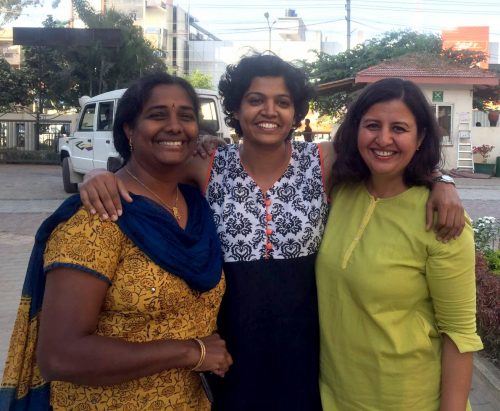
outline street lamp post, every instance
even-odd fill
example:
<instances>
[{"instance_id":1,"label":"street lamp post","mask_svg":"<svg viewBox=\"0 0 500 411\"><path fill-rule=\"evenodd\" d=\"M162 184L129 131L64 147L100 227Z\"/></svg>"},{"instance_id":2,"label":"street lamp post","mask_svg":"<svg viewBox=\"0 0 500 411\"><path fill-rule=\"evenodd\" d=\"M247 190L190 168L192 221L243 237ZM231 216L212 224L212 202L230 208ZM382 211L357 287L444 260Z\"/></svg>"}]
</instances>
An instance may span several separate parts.
<instances>
[{"instance_id":1,"label":"street lamp post","mask_svg":"<svg viewBox=\"0 0 500 411\"><path fill-rule=\"evenodd\" d=\"M269 13L265 11L264 16L266 19L268 27L268 48L270 52L271 50L271 34L272 28L276 22L276 20L271 23L269 21Z\"/></svg>"}]
</instances>

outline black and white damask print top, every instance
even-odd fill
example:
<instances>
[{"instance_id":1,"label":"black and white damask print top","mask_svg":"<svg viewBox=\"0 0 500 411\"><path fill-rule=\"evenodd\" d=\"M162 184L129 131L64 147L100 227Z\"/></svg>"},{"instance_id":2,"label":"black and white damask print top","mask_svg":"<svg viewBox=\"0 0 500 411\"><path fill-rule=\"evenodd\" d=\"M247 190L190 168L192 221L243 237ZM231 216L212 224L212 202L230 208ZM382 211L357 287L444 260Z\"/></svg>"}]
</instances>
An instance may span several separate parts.
<instances>
[{"instance_id":1,"label":"black and white damask print top","mask_svg":"<svg viewBox=\"0 0 500 411\"><path fill-rule=\"evenodd\" d=\"M206 192L207 199L214 212L214 218L222 245L225 262L242 261L252 261L262 259L288 259L306 256L317 253L326 222L329 208L323 180L320 148L317 144L302 142L293 142L290 162L284 173L265 194L245 170L241 162L238 145L228 145L218 148L214 156Z\"/></svg>"}]
</instances>

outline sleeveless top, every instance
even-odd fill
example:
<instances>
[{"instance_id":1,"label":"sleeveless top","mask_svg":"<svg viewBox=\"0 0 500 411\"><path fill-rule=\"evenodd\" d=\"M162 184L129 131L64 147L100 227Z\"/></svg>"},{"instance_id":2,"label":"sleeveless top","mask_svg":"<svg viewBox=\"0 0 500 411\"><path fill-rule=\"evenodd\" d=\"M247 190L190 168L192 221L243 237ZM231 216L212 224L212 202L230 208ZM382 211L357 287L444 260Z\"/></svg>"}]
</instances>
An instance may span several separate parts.
<instances>
[{"instance_id":1,"label":"sleeveless top","mask_svg":"<svg viewBox=\"0 0 500 411\"><path fill-rule=\"evenodd\" d=\"M323 232L328 212L327 197L324 190L320 149L318 145L292 141L292 151L290 163L281 178L271 187L267 193L263 193L251 177L246 172L241 162L237 145L229 145L219 148L214 157L206 195L214 215L226 262L259 260L263 258L286 259L306 256L317 252Z\"/></svg>"},{"instance_id":2,"label":"sleeveless top","mask_svg":"<svg viewBox=\"0 0 500 411\"><path fill-rule=\"evenodd\" d=\"M284 173L267 192L263 193L244 168L240 160L238 144L219 147L214 155L206 190L207 199L214 212L214 217L223 249L226 290L219 315L218 330L225 340L235 363L223 379L216 379L214 410L312 410L321 410L318 385L319 333L314 265L329 210L323 182L321 150L317 144L302 142L292 142L291 160Z\"/></svg>"}]
</instances>

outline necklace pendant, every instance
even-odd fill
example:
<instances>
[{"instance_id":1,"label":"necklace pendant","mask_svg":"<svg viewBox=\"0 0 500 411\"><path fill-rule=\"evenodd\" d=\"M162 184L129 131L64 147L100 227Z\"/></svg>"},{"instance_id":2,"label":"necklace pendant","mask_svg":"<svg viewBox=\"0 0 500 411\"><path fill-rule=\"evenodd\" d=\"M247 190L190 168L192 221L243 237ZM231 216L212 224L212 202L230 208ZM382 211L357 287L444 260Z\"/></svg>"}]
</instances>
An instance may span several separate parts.
<instances>
[{"instance_id":1,"label":"necklace pendant","mask_svg":"<svg viewBox=\"0 0 500 411\"><path fill-rule=\"evenodd\" d=\"M179 222L181 217L179 212L178 207L172 207L172 212L175 218L176 218Z\"/></svg>"}]
</instances>

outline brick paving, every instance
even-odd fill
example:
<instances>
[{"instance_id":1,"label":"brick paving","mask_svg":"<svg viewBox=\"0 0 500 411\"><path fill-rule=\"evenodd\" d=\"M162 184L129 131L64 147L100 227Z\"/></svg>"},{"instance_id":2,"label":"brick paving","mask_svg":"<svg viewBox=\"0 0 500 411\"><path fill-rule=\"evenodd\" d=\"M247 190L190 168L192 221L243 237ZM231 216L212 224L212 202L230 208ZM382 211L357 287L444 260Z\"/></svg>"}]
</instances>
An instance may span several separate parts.
<instances>
[{"instance_id":1,"label":"brick paving","mask_svg":"<svg viewBox=\"0 0 500 411\"><path fill-rule=\"evenodd\" d=\"M12 326L15 318L25 272L33 242L34 233L42 221L68 196L62 189L61 171L59 166L22 165L12 165L0 164L0 278L2 282L0 289L0 375L3 374L4 363ZM484 216L494 216L500 219L500 178L481 180L460 178L456 180L464 206L473 219ZM483 359L476 356L473 381L470 398L474 411L497 411L500 397L499 371ZM485 366L487 372L480 372Z\"/></svg>"}]
</instances>

